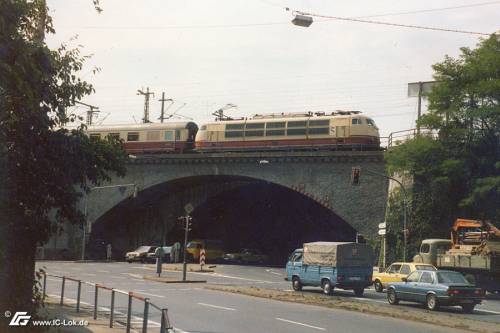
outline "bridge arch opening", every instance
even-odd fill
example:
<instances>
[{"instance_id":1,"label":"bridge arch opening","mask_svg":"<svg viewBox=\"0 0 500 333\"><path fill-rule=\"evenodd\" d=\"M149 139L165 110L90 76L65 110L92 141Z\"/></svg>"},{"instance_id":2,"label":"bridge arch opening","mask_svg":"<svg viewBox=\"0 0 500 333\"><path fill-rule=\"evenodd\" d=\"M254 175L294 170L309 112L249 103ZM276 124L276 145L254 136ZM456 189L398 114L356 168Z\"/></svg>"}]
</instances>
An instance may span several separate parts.
<instances>
[{"instance_id":1,"label":"bridge arch opening","mask_svg":"<svg viewBox=\"0 0 500 333\"><path fill-rule=\"evenodd\" d=\"M246 177L218 175L183 177L142 190L137 198L123 201L94 222L89 243L89 257L98 258L103 256L105 244L111 243L113 247L113 257L123 258L124 253L142 245L170 245L176 242L183 242L184 236L182 225L178 217L185 214L183 207L189 202L196 208L191 214L193 218L189 239L210 239L223 241L225 252L234 252L241 248L255 248L270 256L270 263L283 264L288 254L294 249L309 241L353 241L357 231L333 211L306 195L284 186L258 179Z\"/></svg>"}]
</instances>

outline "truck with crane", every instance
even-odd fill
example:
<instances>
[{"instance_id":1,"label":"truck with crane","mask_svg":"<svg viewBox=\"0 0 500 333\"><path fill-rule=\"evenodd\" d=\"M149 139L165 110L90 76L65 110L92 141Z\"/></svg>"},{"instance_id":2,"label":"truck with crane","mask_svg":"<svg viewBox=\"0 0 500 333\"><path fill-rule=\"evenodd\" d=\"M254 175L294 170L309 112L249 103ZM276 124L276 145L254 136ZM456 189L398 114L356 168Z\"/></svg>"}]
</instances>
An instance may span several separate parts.
<instances>
[{"instance_id":1,"label":"truck with crane","mask_svg":"<svg viewBox=\"0 0 500 333\"><path fill-rule=\"evenodd\" d=\"M492 293L500 293L500 230L490 222L486 221L462 219L457 219L452 228L451 235L451 239L426 239L422 241L419 253L413 259L414 262L431 264L440 269L457 271L465 275L466 279L477 286Z\"/></svg>"}]
</instances>

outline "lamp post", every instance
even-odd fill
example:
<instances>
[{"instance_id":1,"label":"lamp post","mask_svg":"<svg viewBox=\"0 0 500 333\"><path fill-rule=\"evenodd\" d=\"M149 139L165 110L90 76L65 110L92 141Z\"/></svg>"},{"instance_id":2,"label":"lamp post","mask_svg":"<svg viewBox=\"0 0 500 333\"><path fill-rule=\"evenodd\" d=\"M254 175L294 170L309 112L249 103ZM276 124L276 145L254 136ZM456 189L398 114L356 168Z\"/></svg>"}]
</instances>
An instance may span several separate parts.
<instances>
[{"instance_id":1,"label":"lamp post","mask_svg":"<svg viewBox=\"0 0 500 333\"><path fill-rule=\"evenodd\" d=\"M88 195L86 194L84 198L84 214L85 222L83 226L83 234L81 252L81 260L85 260L85 251L87 234L87 230L89 226L88 215L88 201L87 199ZM132 186L135 188L131 197L136 198L138 193L137 194L138 189L136 184L135 183L131 183L129 184L112 185L95 187L89 189L89 192L96 190L113 188L122 187L124 188Z\"/></svg>"},{"instance_id":2,"label":"lamp post","mask_svg":"<svg viewBox=\"0 0 500 333\"><path fill-rule=\"evenodd\" d=\"M407 244L407 207L408 201L406 189L400 181L392 177L366 169L365 168L365 172L392 180L399 184L403 192L404 197L403 202L403 235L404 239L403 256L403 261L406 262Z\"/></svg>"}]
</instances>

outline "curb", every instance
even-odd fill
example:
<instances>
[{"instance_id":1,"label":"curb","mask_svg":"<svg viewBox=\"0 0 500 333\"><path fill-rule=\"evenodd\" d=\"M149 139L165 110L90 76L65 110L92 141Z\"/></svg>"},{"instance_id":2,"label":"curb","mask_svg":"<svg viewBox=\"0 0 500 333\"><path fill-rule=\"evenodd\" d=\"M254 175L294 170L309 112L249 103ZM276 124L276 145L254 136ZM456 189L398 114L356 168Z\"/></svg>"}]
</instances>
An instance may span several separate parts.
<instances>
[{"instance_id":1,"label":"curb","mask_svg":"<svg viewBox=\"0 0 500 333\"><path fill-rule=\"evenodd\" d=\"M204 280L184 280L186 281L180 280L175 280L166 278L147 276L143 276L143 277L144 280L148 280L165 283L205 283L208 281Z\"/></svg>"}]
</instances>

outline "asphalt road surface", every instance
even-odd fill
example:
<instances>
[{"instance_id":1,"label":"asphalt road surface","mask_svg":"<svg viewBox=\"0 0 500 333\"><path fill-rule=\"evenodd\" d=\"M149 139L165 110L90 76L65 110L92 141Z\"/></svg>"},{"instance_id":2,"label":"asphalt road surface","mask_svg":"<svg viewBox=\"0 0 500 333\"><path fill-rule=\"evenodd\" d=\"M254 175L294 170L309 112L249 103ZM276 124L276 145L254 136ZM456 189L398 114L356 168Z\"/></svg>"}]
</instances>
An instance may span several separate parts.
<instances>
[{"instance_id":1,"label":"asphalt road surface","mask_svg":"<svg viewBox=\"0 0 500 333\"><path fill-rule=\"evenodd\" d=\"M167 284L141 279L145 275L153 275L154 265L118 263L79 263L46 261L37 263L37 267L45 267L48 273L56 275L64 275L126 291L132 291L149 298L152 303L162 307L168 307L170 319L178 332L351 332L386 332L396 330L400 332L449 332L451 328L441 328L437 326L364 314L357 312L303 305L203 289L203 284ZM227 265L218 265L215 273L188 273L188 279L203 279L212 284L256 286L291 291L291 283L284 281L284 270L279 268ZM462 314L460 308L449 308L442 310L448 314L492 322L500 322L500 300L488 299L470 315ZM364 302L376 302L383 306L388 306L385 295L368 288L363 298L356 298L351 291L334 290L337 296L351 297ZM122 324L126 322L127 296L116 294L116 324ZM94 303L95 290L92 286L82 285L81 299L84 305ZM47 277L47 294L60 296L61 279ZM135 327L141 327L143 303L134 300L132 322ZM65 302L70 303L76 300L76 282L66 281ZM151 307L151 313L148 324L151 333L159 326L160 312ZM99 310L109 311L110 291L99 290L99 306L105 307ZM425 311L421 306L404 303L400 307L404 307L409 311ZM164 271L163 276L180 277L180 272ZM305 288L306 292L321 294L318 288Z\"/></svg>"}]
</instances>

